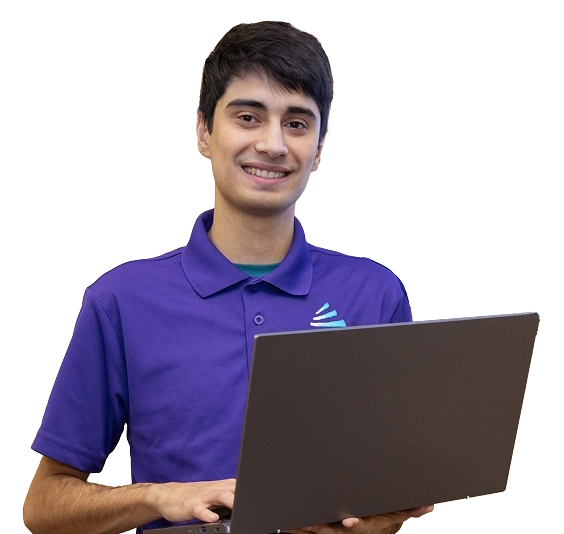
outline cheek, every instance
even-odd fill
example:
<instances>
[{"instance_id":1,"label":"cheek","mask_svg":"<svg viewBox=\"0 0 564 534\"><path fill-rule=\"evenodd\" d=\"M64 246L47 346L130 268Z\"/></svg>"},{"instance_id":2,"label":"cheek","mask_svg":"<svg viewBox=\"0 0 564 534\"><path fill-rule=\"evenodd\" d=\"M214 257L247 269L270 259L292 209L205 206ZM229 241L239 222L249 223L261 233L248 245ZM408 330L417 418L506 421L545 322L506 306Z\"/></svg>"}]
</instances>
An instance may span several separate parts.
<instances>
[{"instance_id":1,"label":"cheek","mask_svg":"<svg viewBox=\"0 0 564 534\"><path fill-rule=\"evenodd\" d=\"M244 140L238 138L234 135L230 137L226 135L222 139L218 139L218 142L216 146L216 156L219 162L223 162L223 165L241 165L240 161L244 155L249 149L249 143L244 142Z\"/></svg>"},{"instance_id":2,"label":"cheek","mask_svg":"<svg viewBox=\"0 0 564 534\"><path fill-rule=\"evenodd\" d=\"M317 143L306 141L303 139L301 140L295 140L287 141L286 145L289 151L294 157L298 159L305 165L310 166L313 162L317 154Z\"/></svg>"},{"instance_id":3,"label":"cheek","mask_svg":"<svg viewBox=\"0 0 564 534\"><path fill-rule=\"evenodd\" d=\"M308 167L311 167L313 164L315 160L316 153L309 151L311 152L308 152L303 161L305 162Z\"/></svg>"}]
</instances>

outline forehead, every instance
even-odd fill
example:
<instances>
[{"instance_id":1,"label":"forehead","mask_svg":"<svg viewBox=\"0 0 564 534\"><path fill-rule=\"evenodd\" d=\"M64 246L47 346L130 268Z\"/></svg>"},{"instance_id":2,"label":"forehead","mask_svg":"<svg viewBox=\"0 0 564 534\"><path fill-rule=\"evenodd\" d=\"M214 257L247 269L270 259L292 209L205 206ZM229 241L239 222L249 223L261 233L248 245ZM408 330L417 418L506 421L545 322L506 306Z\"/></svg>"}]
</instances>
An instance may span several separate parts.
<instances>
[{"instance_id":1,"label":"forehead","mask_svg":"<svg viewBox=\"0 0 564 534\"><path fill-rule=\"evenodd\" d=\"M231 103L236 100L251 100L263 103L269 112L278 112L282 113L291 108L296 107L302 107L310 109L316 116L319 120L320 114L318 106L314 99L301 91L295 91L284 87L276 81L264 74L250 73L242 76L234 77L229 83L225 92L222 97L218 100L216 109L226 108Z\"/></svg>"}]
</instances>

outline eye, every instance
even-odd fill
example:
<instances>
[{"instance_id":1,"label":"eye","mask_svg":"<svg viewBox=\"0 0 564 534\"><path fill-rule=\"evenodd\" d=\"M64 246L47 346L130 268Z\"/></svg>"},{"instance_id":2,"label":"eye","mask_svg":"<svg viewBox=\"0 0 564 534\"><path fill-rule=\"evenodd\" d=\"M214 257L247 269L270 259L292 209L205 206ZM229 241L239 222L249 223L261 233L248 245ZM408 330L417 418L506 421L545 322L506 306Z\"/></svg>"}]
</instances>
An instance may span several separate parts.
<instances>
[{"instance_id":1,"label":"eye","mask_svg":"<svg viewBox=\"0 0 564 534\"><path fill-rule=\"evenodd\" d=\"M302 129L306 128L306 125L303 123L299 121L292 121L288 123L288 126L292 129Z\"/></svg>"},{"instance_id":2,"label":"eye","mask_svg":"<svg viewBox=\"0 0 564 534\"><path fill-rule=\"evenodd\" d=\"M244 114L245 115L240 115L239 118L240 119L245 122L250 123L256 120L252 115Z\"/></svg>"}]
</instances>

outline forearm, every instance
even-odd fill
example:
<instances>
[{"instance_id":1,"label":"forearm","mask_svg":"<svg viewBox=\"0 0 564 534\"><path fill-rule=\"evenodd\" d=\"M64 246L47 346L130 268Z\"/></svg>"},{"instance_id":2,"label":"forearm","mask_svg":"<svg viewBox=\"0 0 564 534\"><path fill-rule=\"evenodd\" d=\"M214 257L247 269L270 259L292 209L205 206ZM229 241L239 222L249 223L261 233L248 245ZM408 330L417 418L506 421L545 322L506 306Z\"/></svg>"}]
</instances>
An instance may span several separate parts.
<instances>
[{"instance_id":1,"label":"forearm","mask_svg":"<svg viewBox=\"0 0 564 534\"><path fill-rule=\"evenodd\" d=\"M161 517L153 503L152 493L153 489L151 484L137 484L119 487L109 487L91 483L67 474L56 474L34 482L24 506L24 521L29 530L35 534L74 534L78 532L85 534L114 534L124 532Z\"/></svg>"}]
</instances>

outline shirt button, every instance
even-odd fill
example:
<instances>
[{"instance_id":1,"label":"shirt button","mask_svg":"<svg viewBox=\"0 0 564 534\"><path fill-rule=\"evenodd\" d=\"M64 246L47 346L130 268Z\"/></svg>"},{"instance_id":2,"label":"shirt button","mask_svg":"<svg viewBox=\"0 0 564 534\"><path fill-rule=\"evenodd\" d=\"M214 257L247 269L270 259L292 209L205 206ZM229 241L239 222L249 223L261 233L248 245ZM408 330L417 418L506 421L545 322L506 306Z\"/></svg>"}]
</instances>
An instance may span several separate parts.
<instances>
[{"instance_id":1,"label":"shirt button","mask_svg":"<svg viewBox=\"0 0 564 534\"><path fill-rule=\"evenodd\" d=\"M254 323L258 326L262 325L264 322L264 318L262 315L258 314L254 317Z\"/></svg>"},{"instance_id":2,"label":"shirt button","mask_svg":"<svg viewBox=\"0 0 564 534\"><path fill-rule=\"evenodd\" d=\"M249 290L252 292L256 292L258 288L257 285L258 284L253 284L249 286Z\"/></svg>"}]
</instances>

